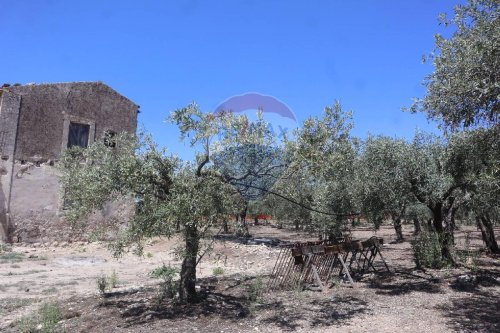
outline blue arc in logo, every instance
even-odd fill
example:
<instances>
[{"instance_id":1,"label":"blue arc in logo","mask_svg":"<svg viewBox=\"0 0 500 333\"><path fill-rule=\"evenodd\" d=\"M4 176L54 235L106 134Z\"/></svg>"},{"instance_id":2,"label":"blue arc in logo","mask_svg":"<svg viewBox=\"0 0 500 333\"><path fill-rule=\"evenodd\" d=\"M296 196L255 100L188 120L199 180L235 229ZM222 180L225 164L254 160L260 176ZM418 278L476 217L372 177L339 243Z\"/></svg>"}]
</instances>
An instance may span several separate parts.
<instances>
[{"instance_id":1,"label":"blue arc in logo","mask_svg":"<svg viewBox=\"0 0 500 333\"><path fill-rule=\"evenodd\" d=\"M296 122L296 118L292 111L288 107L288 106L279 100L273 97L256 93L246 93L244 94L231 97L220 104L215 110L216 113L224 111L236 113L243 112L248 110L257 109L261 110L265 113L275 113L283 117L288 118Z\"/></svg>"}]
</instances>

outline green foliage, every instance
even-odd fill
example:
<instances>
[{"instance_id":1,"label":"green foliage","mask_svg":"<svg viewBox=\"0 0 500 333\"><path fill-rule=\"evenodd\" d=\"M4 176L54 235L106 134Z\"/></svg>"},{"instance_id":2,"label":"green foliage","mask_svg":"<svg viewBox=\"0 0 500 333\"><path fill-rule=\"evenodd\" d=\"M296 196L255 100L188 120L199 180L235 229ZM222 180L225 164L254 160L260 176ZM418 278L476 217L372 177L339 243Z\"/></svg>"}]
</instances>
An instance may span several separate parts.
<instances>
[{"instance_id":1,"label":"green foliage","mask_svg":"<svg viewBox=\"0 0 500 333\"><path fill-rule=\"evenodd\" d=\"M341 281L340 277L336 276L334 276L331 278L331 282L335 288L335 289L339 289L340 288L342 284L341 285Z\"/></svg>"},{"instance_id":2,"label":"green foliage","mask_svg":"<svg viewBox=\"0 0 500 333\"><path fill-rule=\"evenodd\" d=\"M405 213L406 207L415 200L411 192L411 186L408 177L406 164L411 157L408 143L401 139L395 139L381 136L379 137L369 137L363 144L363 151L360 157L358 169L359 177L362 181L359 187L358 198L363 211L368 218L378 227L380 223L386 216L390 216L394 219L398 219Z\"/></svg>"},{"instance_id":3,"label":"green foliage","mask_svg":"<svg viewBox=\"0 0 500 333\"><path fill-rule=\"evenodd\" d=\"M323 116L310 118L305 121L303 127L297 130L295 134L296 140L287 142L289 158L291 162L287 176L282 178L277 184L277 188L284 190L286 194L284 199L292 197L303 208L308 207L310 214L297 208L291 211L299 213L310 221L308 230L325 233L331 236L342 232L347 222L346 215L357 210L355 197L356 189L360 184L356 172L356 162L359 148L358 141L349 136L352 128L351 114L343 110L339 102L330 107L325 108Z\"/></svg>"},{"instance_id":4,"label":"green foliage","mask_svg":"<svg viewBox=\"0 0 500 333\"><path fill-rule=\"evenodd\" d=\"M431 232L423 231L417 235L411 243L414 255L415 264L420 268L426 267L433 268L440 268L450 265L443 257L441 251L441 245L438 234Z\"/></svg>"},{"instance_id":5,"label":"green foliage","mask_svg":"<svg viewBox=\"0 0 500 333\"><path fill-rule=\"evenodd\" d=\"M10 252L6 252L0 253L0 264L5 263L14 263L22 261L25 257L24 253L9 251Z\"/></svg>"},{"instance_id":6,"label":"green foliage","mask_svg":"<svg viewBox=\"0 0 500 333\"><path fill-rule=\"evenodd\" d=\"M56 303L44 303L39 309L37 315L22 318L19 324L19 328L20 332L27 333L32 333L36 332L45 333L52 333L56 331L57 323L63 319L62 310L61 306Z\"/></svg>"},{"instance_id":7,"label":"green foliage","mask_svg":"<svg viewBox=\"0 0 500 333\"><path fill-rule=\"evenodd\" d=\"M102 276L97 277L96 282L97 287L100 294L103 295L105 294L109 287L108 278L104 275L100 275Z\"/></svg>"},{"instance_id":8,"label":"green foliage","mask_svg":"<svg viewBox=\"0 0 500 333\"><path fill-rule=\"evenodd\" d=\"M464 5L457 5L453 16L449 20L446 15L441 15L440 20L445 26L452 25L454 30L450 38L446 38L439 34L435 36L436 49L428 58L434 62L434 72L427 77L425 83L427 94L423 99L417 99L411 109L413 112L424 111L430 118L442 121L444 126L451 129L481 125L493 126L498 123L500 110L499 98L500 94L500 53L500 10L498 0L470 0Z\"/></svg>"},{"instance_id":9,"label":"green foliage","mask_svg":"<svg viewBox=\"0 0 500 333\"><path fill-rule=\"evenodd\" d=\"M165 150L157 147L149 136L142 135L136 138L124 134L116 135L116 146L111 148L98 141L90 145L87 149L73 148L65 150L61 159L62 183L66 200L71 203L66 212L65 216L68 221L74 223L84 223L86 216L96 210L102 209L108 202L121 198L136 202L136 213L130 217L129 228L114 245L113 250L117 256L132 245L139 244L144 237L171 235L172 227L168 220L169 215L165 204L168 200L168 195L172 182L173 174L178 164L178 160L167 155ZM140 252L141 246L135 248Z\"/></svg>"},{"instance_id":10,"label":"green foliage","mask_svg":"<svg viewBox=\"0 0 500 333\"><path fill-rule=\"evenodd\" d=\"M160 303L166 298L173 298L177 294L178 290L177 284L175 283L174 279L179 272L179 270L169 265L167 267L164 263L162 266L158 267L151 271L150 276L154 278L161 279L162 281L159 292L158 297L158 303Z\"/></svg>"},{"instance_id":11,"label":"green foliage","mask_svg":"<svg viewBox=\"0 0 500 333\"><path fill-rule=\"evenodd\" d=\"M264 290L264 284L261 277L256 277L249 286L248 289L248 293L247 297L250 302L258 302L260 299Z\"/></svg>"},{"instance_id":12,"label":"green foliage","mask_svg":"<svg viewBox=\"0 0 500 333\"><path fill-rule=\"evenodd\" d=\"M2 254L6 252L10 252L12 251L12 247L8 244L2 243L0 243L0 254Z\"/></svg>"},{"instance_id":13,"label":"green foliage","mask_svg":"<svg viewBox=\"0 0 500 333\"><path fill-rule=\"evenodd\" d=\"M42 333L48 333L53 332L57 324L62 318L62 310L59 304L55 303L44 303L39 311L40 321L42 325Z\"/></svg>"},{"instance_id":14,"label":"green foliage","mask_svg":"<svg viewBox=\"0 0 500 333\"><path fill-rule=\"evenodd\" d=\"M100 226L99 226L89 234L89 241L92 242L97 242L105 240L106 233L106 229L104 227Z\"/></svg>"},{"instance_id":15,"label":"green foliage","mask_svg":"<svg viewBox=\"0 0 500 333\"><path fill-rule=\"evenodd\" d=\"M113 270L112 274L109 276L108 281L110 287L112 288L116 288L118 286L119 282L118 276L115 270Z\"/></svg>"},{"instance_id":16,"label":"green foliage","mask_svg":"<svg viewBox=\"0 0 500 333\"><path fill-rule=\"evenodd\" d=\"M214 276L216 276L223 275L224 273L224 269L221 267L214 267L212 272Z\"/></svg>"},{"instance_id":17,"label":"green foliage","mask_svg":"<svg viewBox=\"0 0 500 333\"><path fill-rule=\"evenodd\" d=\"M119 282L118 276L115 270L113 270L113 272L108 276L104 275L104 274L96 278L96 282L97 288L99 292L101 295L105 295L107 291L118 286Z\"/></svg>"}]
</instances>

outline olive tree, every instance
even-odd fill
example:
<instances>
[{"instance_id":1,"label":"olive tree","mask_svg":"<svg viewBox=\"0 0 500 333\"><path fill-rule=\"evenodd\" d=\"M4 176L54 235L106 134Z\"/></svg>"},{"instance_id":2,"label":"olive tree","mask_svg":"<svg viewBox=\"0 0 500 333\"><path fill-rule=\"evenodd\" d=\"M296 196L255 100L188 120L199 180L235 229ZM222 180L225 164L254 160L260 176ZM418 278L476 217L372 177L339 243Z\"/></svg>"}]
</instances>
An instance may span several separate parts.
<instances>
[{"instance_id":1,"label":"olive tree","mask_svg":"<svg viewBox=\"0 0 500 333\"><path fill-rule=\"evenodd\" d=\"M167 206L175 173L180 161L168 155L165 150L157 147L149 136L133 137L126 134L120 134L113 138L114 142L114 148L99 141L92 143L87 149L75 148L67 149L62 155L60 164L62 173L61 180L66 209L65 218L72 223L83 222L87 216L96 210L102 209L107 203L118 198L125 198L130 204L135 206L135 214L129 217L127 232L123 233L114 248L117 255L134 244L138 244L139 253L141 248L141 241L144 237L156 235L161 236L169 236L172 231Z\"/></svg>"},{"instance_id":2,"label":"olive tree","mask_svg":"<svg viewBox=\"0 0 500 333\"><path fill-rule=\"evenodd\" d=\"M468 0L466 5L456 5L454 15L450 18L443 14L440 18L442 24L452 26L454 30L448 39L438 33L435 37L436 49L428 58L433 61L435 71L426 78L424 83L427 89L427 94L422 99L417 99L411 108L413 112L421 111L426 113L430 118L441 121L445 128L454 130L463 127L485 126L490 127L498 124L500 109L499 97L500 93L500 3L496 0Z\"/></svg>"},{"instance_id":3,"label":"olive tree","mask_svg":"<svg viewBox=\"0 0 500 333\"><path fill-rule=\"evenodd\" d=\"M500 128L479 129L457 133L452 136L449 143L450 157L448 163L448 167L456 178L461 180L465 185L465 205L463 210L467 216L475 221L482 235L483 240L487 248L494 253L500 252L494 233L494 224L499 220L500 206L500 161Z\"/></svg>"},{"instance_id":4,"label":"olive tree","mask_svg":"<svg viewBox=\"0 0 500 333\"><path fill-rule=\"evenodd\" d=\"M179 227L185 243L178 251L182 258L179 285L179 299L191 302L196 299L196 266L205 252L201 250L200 241L213 225L227 215L232 204L230 187L218 178L209 173L200 178L198 165L183 162L166 154L166 150L158 148L149 137L134 138L119 134L115 139L114 147L110 147L100 142L93 143L86 149L75 148L66 150L62 158L62 181L65 197L69 205L66 217L71 222L81 221L92 212L102 208L107 203L121 197L127 198L131 205L135 205L135 214L129 217L127 228L112 246L117 256L132 247L140 254L142 249L142 242L146 237L161 236L171 236Z\"/></svg>"},{"instance_id":5,"label":"olive tree","mask_svg":"<svg viewBox=\"0 0 500 333\"><path fill-rule=\"evenodd\" d=\"M311 219L312 213L309 207L313 207L313 195L315 184L307 168L287 170L283 176L275 183L271 189L275 193L280 193L283 197L269 193L260 200L256 202L257 207L263 211L269 212L278 223L278 226L281 227L285 224L291 224L297 230L301 228L312 231Z\"/></svg>"},{"instance_id":6,"label":"olive tree","mask_svg":"<svg viewBox=\"0 0 500 333\"><path fill-rule=\"evenodd\" d=\"M191 223L185 223L186 255L182 268L186 271L187 284L185 289L188 299L193 299L195 295L194 282L196 278L196 255L198 250L199 230L199 224L209 221L212 215L212 224L217 220L223 221L232 209L221 199L226 198L226 202L235 202L234 198L236 192L243 203L240 213L243 223L248 209L248 201L256 198L267 192L285 166L276 136L272 132L260 112L256 121L250 122L246 116L237 116L230 112L206 113L202 112L196 104L191 104L186 107L174 111L168 119L178 126L182 139L189 139L190 144L197 152L196 162L191 169L191 183L186 183L178 195L183 199L184 205L174 204L177 208L175 216L181 220L185 215L190 216L191 212L198 202L207 202L195 216Z\"/></svg>"},{"instance_id":7,"label":"olive tree","mask_svg":"<svg viewBox=\"0 0 500 333\"><path fill-rule=\"evenodd\" d=\"M358 199L362 208L362 212L378 227L386 217L390 217L393 223L398 241L403 241L402 226L402 220L408 207L414 203L415 199L411 191L411 186L406 176L406 171L405 161L409 158L408 154L409 150L408 144L405 140L379 136L381 137L369 137L363 144L363 149L360 155L358 171L360 179L362 179Z\"/></svg>"},{"instance_id":8,"label":"olive tree","mask_svg":"<svg viewBox=\"0 0 500 333\"><path fill-rule=\"evenodd\" d=\"M288 145L292 167L307 170L309 177L305 178L313 190L310 200L312 204L311 211L313 228L328 238L332 239L340 235L349 217L357 210L355 196L356 188L359 184L355 171L358 152L358 145L357 140L353 139L350 134L352 127L351 113L343 111L341 104L337 102L331 107L326 107L322 117L312 117L306 120L301 128L295 132L296 140Z\"/></svg>"}]
</instances>

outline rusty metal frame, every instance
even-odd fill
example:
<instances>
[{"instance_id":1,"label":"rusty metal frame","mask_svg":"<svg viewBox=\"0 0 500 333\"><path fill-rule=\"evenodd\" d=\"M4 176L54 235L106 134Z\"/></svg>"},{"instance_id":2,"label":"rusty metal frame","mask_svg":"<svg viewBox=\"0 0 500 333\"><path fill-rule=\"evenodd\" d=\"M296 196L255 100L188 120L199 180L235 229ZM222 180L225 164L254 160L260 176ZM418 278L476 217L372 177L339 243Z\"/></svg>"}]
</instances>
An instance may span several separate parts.
<instances>
[{"instance_id":1,"label":"rusty metal frame","mask_svg":"<svg viewBox=\"0 0 500 333\"><path fill-rule=\"evenodd\" d=\"M332 276L346 276L350 284L354 283L353 276L359 276L371 270L377 272L374 263L377 256L381 259L386 269L390 272L389 268L382 255L380 247L383 242L382 238L373 237L364 241L360 241L348 239L338 240L334 243L327 241L304 242L282 245L271 276L268 287L270 290L279 289L293 289L310 285L317 285L322 291L329 283Z\"/></svg>"}]
</instances>

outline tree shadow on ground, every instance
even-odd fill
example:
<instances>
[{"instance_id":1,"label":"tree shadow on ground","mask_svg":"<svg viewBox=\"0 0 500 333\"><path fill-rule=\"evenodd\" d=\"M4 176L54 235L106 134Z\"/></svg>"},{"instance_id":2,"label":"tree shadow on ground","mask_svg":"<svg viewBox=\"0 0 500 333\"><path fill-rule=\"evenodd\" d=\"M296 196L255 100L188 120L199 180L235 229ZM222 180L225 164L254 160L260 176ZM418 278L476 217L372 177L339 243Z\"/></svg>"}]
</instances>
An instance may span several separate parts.
<instances>
[{"instance_id":1,"label":"tree shadow on ground","mask_svg":"<svg viewBox=\"0 0 500 333\"><path fill-rule=\"evenodd\" d=\"M246 236L237 236L233 234L218 234L213 236L214 239L225 242L230 242L247 245L264 245L272 247L280 246L278 245L282 244L286 244L289 242L273 237L262 237L249 235L245 237Z\"/></svg>"},{"instance_id":2,"label":"tree shadow on ground","mask_svg":"<svg viewBox=\"0 0 500 333\"><path fill-rule=\"evenodd\" d=\"M304 322L309 322L312 327L320 327L339 326L346 325L351 318L371 312L366 301L350 296L334 296L333 298L321 300L302 300L298 306L291 307L289 306L285 307L282 303L275 303L270 308L274 307L272 315L262 320L263 323L275 325L284 330L290 331L294 331L302 327Z\"/></svg>"},{"instance_id":3,"label":"tree shadow on ground","mask_svg":"<svg viewBox=\"0 0 500 333\"><path fill-rule=\"evenodd\" d=\"M168 319L179 319L188 318L207 317L215 315L228 320L237 320L247 317L250 313L247 303L245 298L213 292L207 289L200 292L198 302L190 304L182 303L170 299L157 302L154 295L155 291L151 290L151 297L146 297L129 299L125 296L117 297L109 297L100 303L99 307L113 309L118 309L121 317L125 319L125 324L121 327L130 327L143 324L157 320Z\"/></svg>"},{"instance_id":4,"label":"tree shadow on ground","mask_svg":"<svg viewBox=\"0 0 500 333\"><path fill-rule=\"evenodd\" d=\"M486 269L476 270L476 271L463 274L458 274L452 277L452 282L451 280L450 287L454 290L460 292L478 292L480 287L484 287L486 288L491 287L500 286L500 272Z\"/></svg>"},{"instance_id":5,"label":"tree shadow on ground","mask_svg":"<svg viewBox=\"0 0 500 333\"><path fill-rule=\"evenodd\" d=\"M304 326L309 327L325 327L346 325L351 318L370 312L368 303L355 297L336 295L332 298L318 297L318 293L304 292L290 292L269 296L265 294L250 299L251 286L256 282L257 277L222 277L216 282L211 278L200 279L199 302L192 304L185 304L170 299L159 302L154 301L158 291L154 288L146 288L139 291L114 293L101 300L98 306L117 318L121 318L119 326L123 328L132 328L162 320L177 320L215 317L231 322L243 322L254 321L253 317L260 317L259 322L265 324L271 324L283 330L290 331L295 331ZM216 288L212 288L214 283L218 283Z\"/></svg>"},{"instance_id":6,"label":"tree shadow on ground","mask_svg":"<svg viewBox=\"0 0 500 333\"><path fill-rule=\"evenodd\" d=\"M98 307L117 311L120 317L126 321L122 327L130 327L164 319L179 319L208 317L215 316L225 320L234 321L244 319L250 315L257 302L258 295L265 284L261 276L241 276L237 274L223 277L210 277L198 279L199 290L197 303L181 303L177 299L159 298L160 290L154 287L145 288L138 290L109 293L100 302ZM273 303L264 306L274 307Z\"/></svg>"},{"instance_id":7,"label":"tree shadow on ground","mask_svg":"<svg viewBox=\"0 0 500 333\"><path fill-rule=\"evenodd\" d=\"M457 331L464 332L500 332L500 295L497 291L496 293L482 291L466 296L452 299L450 303L437 307L437 309L443 312L444 317L448 318L448 326Z\"/></svg>"},{"instance_id":8,"label":"tree shadow on ground","mask_svg":"<svg viewBox=\"0 0 500 333\"><path fill-rule=\"evenodd\" d=\"M441 285L442 280L434 278L430 275L427 277L415 274L410 270L400 270L392 275L383 275L385 276L378 275L367 284L368 288L375 289L375 293L380 295L395 296L403 295L415 292L438 293L443 293Z\"/></svg>"}]
</instances>

